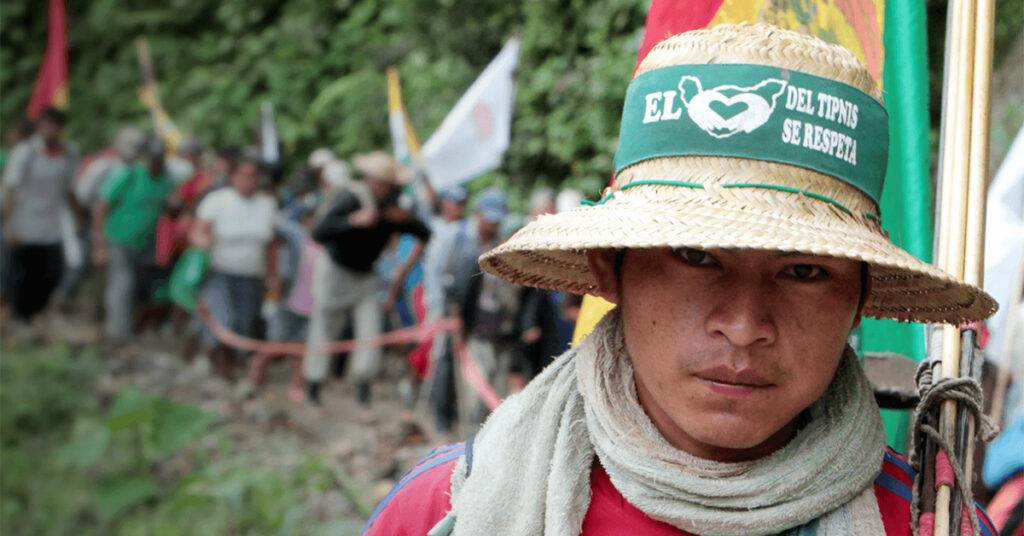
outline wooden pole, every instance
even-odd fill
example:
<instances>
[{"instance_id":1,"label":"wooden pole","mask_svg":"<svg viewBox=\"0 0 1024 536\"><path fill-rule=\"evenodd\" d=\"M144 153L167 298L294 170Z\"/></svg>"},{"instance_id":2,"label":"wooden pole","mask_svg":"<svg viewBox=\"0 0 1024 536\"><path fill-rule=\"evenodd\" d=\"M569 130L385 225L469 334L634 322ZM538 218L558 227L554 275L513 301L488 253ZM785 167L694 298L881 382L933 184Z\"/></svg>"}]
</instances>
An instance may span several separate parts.
<instances>
[{"instance_id":1,"label":"wooden pole","mask_svg":"<svg viewBox=\"0 0 1024 536\"><path fill-rule=\"evenodd\" d=\"M967 223L964 279L967 283L983 287L986 198L989 170L989 152L991 109L991 89L993 62L994 0L977 0L974 32L973 79L969 161Z\"/></svg>"},{"instance_id":2,"label":"wooden pole","mask_svg":"<svg viewBox=\"0 0 1024 536\"><path fill-rule=\"evenodd\" d=\"M141 91L147 94L145 103L149 110L154 127L159 135L163 136L163 122L159 112L162 108L159 96L152 59L148 48L148 44L145 38L140 36L136 40L136 44L142 78L143 82Z\"/></svg>"},{"instance_id":3,"label":"wooden pole","mask_svg":"<svg viewBox=\"0 0 1024 536\"><path fill-rule=\"evenodd\" d=\"M965 269L967 221L971 138L970 134L972 107L973 52L974 0L955 0L951 8L955 10L946 76L950 93L944 112L949 114L943 157L945 161L943 167L942 188L943 198L942 231L940 255L940 267L955 277L963 278ZM943 327L941 377L956 378L960 373L961 336L959 327L948 325ZM950 534L951 512L950 508L951 488L948 483L937 483L935 512L935 536L946 536ZM940 406L939 431L942 437L949 442L955 441L957 407L955 401L947 401Z\"/></svg>"},{"instance_id":4,"label":"wooden pole","mask_svg":"<svg viewBox=\"0 0 1024 536\"><path fill-rule=\"evenodd\" d=\"M974 21L972 96L967 211L964 281L979 288L983 287L986 199L989 169L989 153L994 32L994 0L978 0ZM975 416L962 409L960 413L966 420L966 432L961 430L958 448L968 488L973 487ZM976 334L965 331L961 341L969 345L963 354L969 357L967 370L969 375L975 372L975 359L981 359L977 351ZM951 515L956 519L962 506L958 500Z\"/></svg>"}]
</instances>

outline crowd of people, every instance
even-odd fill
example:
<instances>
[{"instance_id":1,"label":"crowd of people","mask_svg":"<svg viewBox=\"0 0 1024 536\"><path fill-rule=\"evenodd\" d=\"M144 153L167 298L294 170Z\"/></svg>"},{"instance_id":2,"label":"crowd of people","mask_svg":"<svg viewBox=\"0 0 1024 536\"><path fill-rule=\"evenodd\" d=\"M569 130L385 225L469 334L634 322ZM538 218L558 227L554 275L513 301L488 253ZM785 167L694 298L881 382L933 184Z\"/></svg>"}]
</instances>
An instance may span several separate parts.
<instances>
[{"instance_id":1,"label":"crowd of people","mask_svg":"<svg viewBox=\"0 0 1024 536\"><path fill-rule=\"evenodd\" d=\"M531 193L528 216L511 213L503 190L488 187L473 197L464 185L435 190L428 179L381 150L353 157L350 164L325 147L312 152L303 166L288 177L260 158L259 149L227 146L215 151L188 137L171 148L161 139L133 127L121 128L108 147L84 157L64 135L65 113L51 107L34 122L25 121L9 132L3 170L3 297L13 322L41 342L51 334L54 317L71 313L84 279L103 280L102 343L113 354L149 328L185 341L188 356L202 355L222 377L262 387L270 362L283 357L293 360L289 397L297 403L321 404L325 381L343 375L354 384L359 403L370 405L373 380L382 372L385 352L374 340L387 330L460 318L459 331L440 331L408 350L408 378L401 383L405 403L427 402L438 432L449 432L460 421L479 424L489 412L480 395L460 379L456 348L463 347L500 397L519 390L569 344L581 299L578 295L517 286L480 271L477 260L530 220L580 205L582 193L541 188ZM200 313L204 310L229 331L254 340L307 343L304 355L279 356L270 351L243 351L224 343ZM198 306L193 310L172 298L177 270L197 262L207 270L195 289ZM325 344L355 338L357 345L349 354L332 354Z\"/></svg>"}]
</instances>

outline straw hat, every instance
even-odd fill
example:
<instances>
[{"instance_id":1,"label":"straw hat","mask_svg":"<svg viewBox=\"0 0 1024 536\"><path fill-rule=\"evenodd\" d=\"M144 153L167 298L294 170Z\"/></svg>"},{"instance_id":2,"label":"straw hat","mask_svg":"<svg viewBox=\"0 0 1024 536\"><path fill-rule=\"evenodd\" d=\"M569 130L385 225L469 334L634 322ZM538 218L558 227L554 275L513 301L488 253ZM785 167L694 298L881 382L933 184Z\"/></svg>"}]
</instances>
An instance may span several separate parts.
<instances>
[{"instance_id":1,"label":"straw hat","mask_svg":"<svg viewBox=\"0 0 1024 536\"><path fill-rule=\"evenodd\" d=\"M355 168L362 174L364 179L373 180L379 180L399 185L408 183L412 177L409 169L397 161L393 156L379 150L354 157L353 162Z\"/></svg>"},{"instance_id":2,"label":"straw hat","mask_svg":"<svg viewBox=\"0 0 1024 536\"><path fill-rule=\"evenodd\" d=\"M987 294L916 258L891 243L881 227L878 206L887 148L887 118L881 106L881 92L868 71L849 50L805 35L762 24L725 25L676 35L658 44L638 67L629 91L661 79L667 91L627 95L615 180L600 202L555 215L541 216L500 246L479 258L483 270L519 284L586 294L596 287L587 267L586 250L593 248L644 248L659 247L742 248L792 251L868 262L873 287L863 312L868 317L935 323L961 323L981 320L993 314L997 304ZM819 139L788 142L794 146L782 148L779 131L768 131L774 120L800 115L809 124L825 125L827 131L853 133L860 145L860 161L854 151L851 166L849 138L844 143L838 133L823 136L834 143L821 145ZM851 119L820 111L820 101L802 102L798 83L844 97L835 101L851 109L847 99L860 99ZM760 92L769 79L743 87L725 82L706 90L720 73L753 72L775 72L770 95L737 97L737 91ZM701 128L681 141L655 136L637 140L633 133L668 122L661 119L677 119L670 128ZM745 98L749 109L760 107L762 116L733 121L707 111L713 104L734 105ZM846 166L860 175L861 184L839 171L824 173L810 168L820 162L823 166ZM679 145L707 140L706 152L679 156ZM767 142L735 149L745 138L762 134L775 136ZM636 147L657 147L646 156L629 158ZM734 147L732 156L722 156L718 147ZM779 155L788 151L797 156L788 163ZM701 76L678 75L690 68Z\"/></svg>"}]
</instances>

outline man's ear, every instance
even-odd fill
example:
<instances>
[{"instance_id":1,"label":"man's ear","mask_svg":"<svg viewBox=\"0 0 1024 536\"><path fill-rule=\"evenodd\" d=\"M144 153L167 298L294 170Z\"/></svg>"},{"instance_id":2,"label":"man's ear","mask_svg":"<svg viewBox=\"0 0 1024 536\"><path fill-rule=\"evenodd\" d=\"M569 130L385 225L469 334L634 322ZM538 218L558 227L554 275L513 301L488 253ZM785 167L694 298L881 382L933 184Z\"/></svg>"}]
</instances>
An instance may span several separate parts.
<instances>
[{"instance_id":1,"label":"man's ear","mask_svg":"<svg viewBox=\"0 0 1024 536\"><path fill-rule=\"evenodd\" d=\"M617 262L618 251L612 249L591 249L586 252L589 270L592 275L596 287L588 293L602 298L612 303L618 304L621 296L621 279Z\"/></svg>"}]
</instances>

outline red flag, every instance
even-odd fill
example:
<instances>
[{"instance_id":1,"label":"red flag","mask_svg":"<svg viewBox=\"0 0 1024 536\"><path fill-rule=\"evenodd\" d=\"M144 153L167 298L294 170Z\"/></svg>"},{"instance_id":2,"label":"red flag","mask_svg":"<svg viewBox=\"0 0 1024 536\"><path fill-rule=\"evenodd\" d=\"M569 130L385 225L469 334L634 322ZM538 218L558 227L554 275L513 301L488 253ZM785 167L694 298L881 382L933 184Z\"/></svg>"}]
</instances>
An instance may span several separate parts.
<instances>
[{"instance_id":1,"label":"red flag","mask_svg":"<svg viewBox=\"0 0 1024 536\"><path fill-rule=\"evenodd\" d=\"M724 0L652 0L646 20L643 40L638 56L637 67L656 44L671 36L676 34L707 27L718 11Z\"/></svg>"},{"instance_id":2,"label":"red flag","mask_svg":"<svg viewBox=\"0 0 1024 536\"><path fill-rule=\"evenodd\" d=\"M63 0L49 0L49 21L47 46L42 64L35 83L35 88L27 112L28 117L35 119L45 107L52 106L62 108L67 106L68 100L68 92L67 88L68 72L65 6Z\"/></svg>"}]
</instances>

